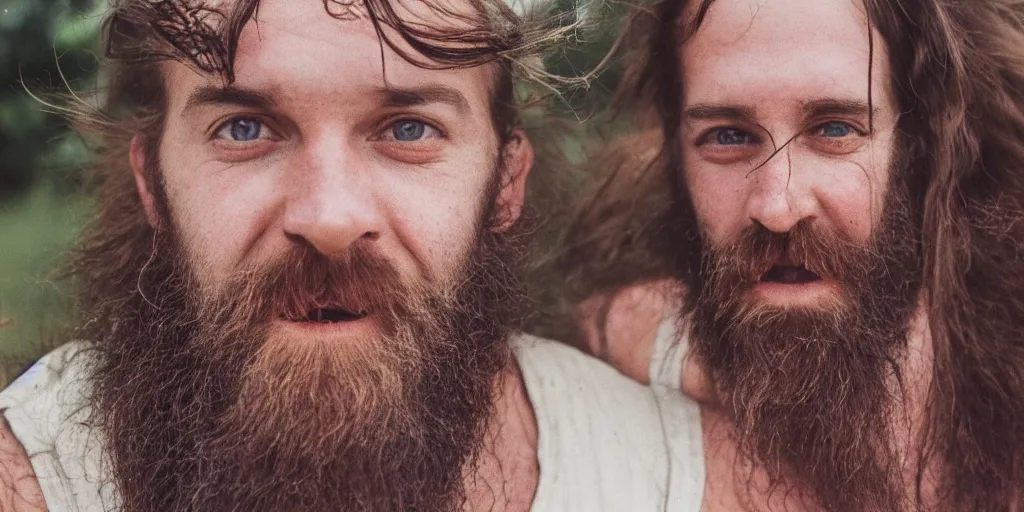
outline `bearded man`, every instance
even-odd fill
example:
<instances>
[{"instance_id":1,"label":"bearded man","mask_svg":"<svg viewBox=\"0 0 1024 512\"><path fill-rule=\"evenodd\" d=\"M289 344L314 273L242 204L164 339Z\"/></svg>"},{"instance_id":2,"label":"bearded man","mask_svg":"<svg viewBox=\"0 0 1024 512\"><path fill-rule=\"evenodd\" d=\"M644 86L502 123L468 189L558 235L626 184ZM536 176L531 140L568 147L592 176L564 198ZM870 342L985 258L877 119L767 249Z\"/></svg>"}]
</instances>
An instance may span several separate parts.
<instances>
[{"instance_id":1,"label":"bearded man","mask_svg":"<svg viewBox=\"0 0 1024 512\"><path fill-rule=\"evenodd\" d=\"M576 302L581 342L632 376L659 389L670 437L690 455L691 490L669 500L674 510L1017 511L1024 509L1024 256L1024 139L1024 8L1004 0L664 0L638 18L635 66L623 90L639 103L641 119L660 130L660 157L644 156L643 138L629 149L631 157L597 161L664 169L664 178L639 180L672 191L665 217L649 203L629 211L621 207L644 193L620 192L597 203L606 212L582 217L571 232L565 266L585 256L605 258L619 253L597 251L593 233L614 226L645 226L602 243L636 262L636 250L663 264ZM648 237L675 233L671 255L662 252L663 241L631 241L638 231ZM606 263L605 273L636 273L636 265ZM614 219L624 214L648 220L628 222Z\"/></svg>"},{"instance_id":2,"label":"bearded man","mask_svg":"<svg viewBox=\"0 0 1024 512\"><path fill-rule=\"evenodd\" d=\"M503 3L280 0L188 1L125 0L115 4L103 34L112 63L107 103L101 112L77 112L76 121L98 142L98 213L78 244L71 273L81 281L82 339L46 356L0 395L3 414L0 506L5 510L247 511L654 510L663 508L670 472L654 396L604 364L569 348L515 333L524 306L516 276L526 234L519 218L533 151L517 120L513 79L537 61L531 53L564 29L533 30Z\"/></svg>"}]
</instances>

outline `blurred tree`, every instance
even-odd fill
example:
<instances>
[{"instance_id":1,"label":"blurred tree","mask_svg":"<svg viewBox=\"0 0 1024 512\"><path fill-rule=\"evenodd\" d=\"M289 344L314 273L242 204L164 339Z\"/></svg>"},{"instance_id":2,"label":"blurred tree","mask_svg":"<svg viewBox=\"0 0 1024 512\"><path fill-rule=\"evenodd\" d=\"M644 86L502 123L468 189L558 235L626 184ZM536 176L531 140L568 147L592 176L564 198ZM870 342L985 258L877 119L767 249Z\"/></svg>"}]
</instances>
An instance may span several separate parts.
<instances>
[{"instance_id":1,"label":"blurred tree","mask_svg":"<svg viewBox=\"0 0 1024 512\"><path fill-rule=\"evenodd\" d=\"M549 56L546 63L547 69L554 74L561 76L580 76L592 73L609 56L629 15L635 7L631 0L552 0L554 12L574 14L565 21L572 22L582 18L583 27L577 35L578 41ZM585 117L603 110L607 107L621 77L621 67L618 59L611 58L590 81L588 88L568 91L563 106Z\"/></svg>"},{"instance_id":2,"label":"blurred tree","mask_svg":"<svg viewBox=\"0 0 1024 512\"><path fill-rule=\"evenodd\" d=\"M100 18L105 2L94 0L0 0L0 201L27 190L41 180L50 180L60 190L71 190L77 182L75 169L88 155L77 139L68 136L66 124L58 117L44 113L41 104L26 93L26 87L35 94L60 92L68 87L78 90L94 87L97 68L96 45Z\"/></svg>"}]
</instances>

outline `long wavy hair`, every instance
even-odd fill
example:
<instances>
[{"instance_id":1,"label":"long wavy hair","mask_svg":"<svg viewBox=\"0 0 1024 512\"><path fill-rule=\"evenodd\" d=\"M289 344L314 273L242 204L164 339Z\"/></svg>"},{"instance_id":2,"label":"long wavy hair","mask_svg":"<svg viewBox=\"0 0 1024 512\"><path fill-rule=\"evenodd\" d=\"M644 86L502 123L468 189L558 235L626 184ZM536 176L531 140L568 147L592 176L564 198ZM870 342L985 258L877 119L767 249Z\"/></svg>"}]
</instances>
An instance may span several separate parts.
<instances>
[{"instance_id":1,"label":"long wavy hair","mask_svg":"<svg viewBox=\"0 0 1024 512\"><path fill-rule=\"evenodd\" d=\"M935 487L942 511L1003 511L1024 506L1024 241L1024 4L1017 0L864 0L869 19L883 40L870 42L873 53L886 49L891 63L891 79L901 113L897 127L899 151L905 153L912 199L918 206L924 256L921 270L934 349L934 362L927 397L927 413L914 493L921 507L925 464L938 463L942 469ZM673 244L683 259L699 248L694 210L681 172L680 147L675 143L681 119L681 73L678 50L699 27L714 0L664 0L638 11L627 32L629 69L618 98L637 113L642 125L660 127L663 135L661 153L679 235ZM686 282L685 264L668 265Z\"/></svg>"},{"instance_id":2,"label":"long wavy hair","mask_svg":"<svg viewBox=\"0 0 1024 512\"><path fill-rule=\"evenodd\" d=\"M528 280L534 300L541 304L528 321L531 332L582 348L586 347L577 323L576 311L584 300L602 294L616 294L628 286L670 278L674 275L671 269L679 235L676 225L670 222L672 196L660 166L661 132L651 129L623 136L613 136L607 144L600 144L606 137L598 134L588 159L574 167L581 185L561 210L546 208L545 213L554 212L565 217L554 227L551 248L535 263L536 269Z\"/></svg>"}]
</instances>

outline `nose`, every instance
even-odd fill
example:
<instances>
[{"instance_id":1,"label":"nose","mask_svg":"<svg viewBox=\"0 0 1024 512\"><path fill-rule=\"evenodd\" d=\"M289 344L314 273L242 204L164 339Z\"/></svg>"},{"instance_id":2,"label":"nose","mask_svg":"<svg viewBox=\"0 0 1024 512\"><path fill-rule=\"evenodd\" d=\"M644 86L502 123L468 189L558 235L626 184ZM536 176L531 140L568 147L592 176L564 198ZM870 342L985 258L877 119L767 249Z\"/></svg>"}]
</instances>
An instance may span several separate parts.
<instances>
[{"instance_id":1,"label":"nose","mask_svg":"<svg viewBox=\"0 0 1024 512\"><path fill-rule=\"evenodd\" d=\"M748 198L747 213L751 220L774 232L781 233L787 232L801 221L815 217L819 209L818 202L811 181L808 176L799 175L794 167L790 150L787 148L774 155L762 166L751 174L750 179L755 180L752 192Z\"/></svg>"},{"instance_id":2,"label":"nose","mask_svg":"<svg viewBox=\"0 0 1024 512\"><path fill-rule=\"evenodd\" d=\"M337 255L349 249L352 245L361 241L374 241L380 238L384 225L384 217L373 192L371 176L366 164L352 148L347 148L335 140L312 147L303 155L301 164L297 166L290 188L284 214L283 227L288 238L303 240L321 253L327 255Z\"/></svg>"}]
</instances>

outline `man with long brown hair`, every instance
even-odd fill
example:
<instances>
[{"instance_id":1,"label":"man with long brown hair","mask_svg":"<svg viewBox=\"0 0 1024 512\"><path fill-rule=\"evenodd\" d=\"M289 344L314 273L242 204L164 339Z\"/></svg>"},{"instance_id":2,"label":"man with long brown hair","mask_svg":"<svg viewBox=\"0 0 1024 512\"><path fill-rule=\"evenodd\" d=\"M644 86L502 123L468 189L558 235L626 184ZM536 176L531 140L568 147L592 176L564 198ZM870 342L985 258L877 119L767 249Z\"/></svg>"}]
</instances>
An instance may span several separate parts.
<instances>
[{"instance_id":1,"label":"man with long brown hair","mask_svg":"<svg viewBox=\"0 0 1024 512\"><path fill-rule=\"evenodd\" d=\"M242 511L657 510L664 505L670 473L654 396L604 364L567 347L516 333L524 305L516 275L527 233L520 212L534 153L518 122L516 76L539 76L534 53L572 26L532 29L504 3L485 0L421 1L247 0L123 0L115 3L104 33L111 64L106 103L98 111L68 111L97 145L97 213L75 250L69 273L80 281L80 339L47 355L0 395L0 506L6 511Z\"/></svg>"},{"instance_id":2,"label":"man with long brown hair","mask_svg":"<svg viewBox=\"0 0 1024 512\"><path fill-rule=\"evenodd\" d=\"M623 89L662 135L642 162L663 175L645 179L653 198L662 197L656 186L669 189L668 208L644 205L581 217L566 253L578 258L606 226L644 225L645 236L674 236L670 256L661 251L667 243L640 240L615 247L635 261L638 250L663 263L637 275L633 263L620 268L606 258L604 273L632 273L628 285L615 281L578 304L580 342L639 380L652 381L663 397L666 426L674 443L686 446L693 483L690 492L669 501L679 510L776 510L990 512L1024 510L1024 174L1024 5L1010 0L662 0L637 18L633 71ZM644 217L646 222L614 220L617 214ZM625 202L615 198L597 203L609 208Z\"/></svg>"}]
</instances>

